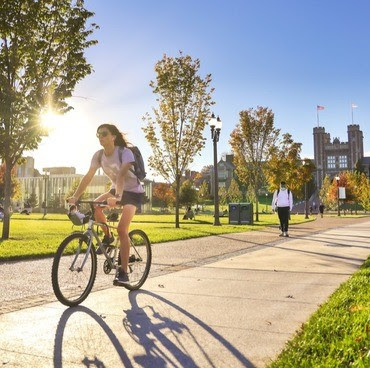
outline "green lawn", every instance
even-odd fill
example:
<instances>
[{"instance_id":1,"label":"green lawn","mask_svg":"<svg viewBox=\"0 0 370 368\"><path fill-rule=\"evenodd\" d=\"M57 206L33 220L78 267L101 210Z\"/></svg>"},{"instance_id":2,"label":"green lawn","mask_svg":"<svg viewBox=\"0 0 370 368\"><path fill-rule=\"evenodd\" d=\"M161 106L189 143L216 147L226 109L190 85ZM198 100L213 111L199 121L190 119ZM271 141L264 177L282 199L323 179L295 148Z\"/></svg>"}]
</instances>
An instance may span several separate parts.
<instances>
[{"instance_id":1,"label":"green lawn","mask_svg":"<svg viewBox=\"0 0 370 368\"><path fill-rule=\"evenodd\" d=\"M14 214L11 219L11 224L10 239L5 241L0 241L0 259L11 259L53 255L59 244L72 230L72 224L69 220L66 215L56 214L48 214L43 221L42 214L31 214L30 216ZM179 229L174 228L174 215L152 215L140 214L135 217L130 229L142 229L147 233L152 243L156 243L219 234L257 230L269 225L273 225L278 223L277 215L268 214L270 215L261 214L259 222L252 225L229 225L227 216L220 218L222 226L217 227L213 226L213 215L200 215L196 216L196 220L181 220ZM306 222L303 215L292 215L291 224ZM0 231L2 231L2 223L0 223ZM80 229L74 226L74 230Z\"/></svg>"},{"instance_id":2,"label":"green lawn","mask_svg":"<svg viewBox=\"0 0 370 368\"><path fill-rule=\"evenodd\" d=\"M280 368L319 367L323 368L342 367L354 367L361 368L370 367L370 259L369 257L360 270L353 275L349 280L341 285L325 304L320 307L292 340L288 342L286 348L280 355L276 361L271 364L269 368Z\"/></svg>"}]
</instances>

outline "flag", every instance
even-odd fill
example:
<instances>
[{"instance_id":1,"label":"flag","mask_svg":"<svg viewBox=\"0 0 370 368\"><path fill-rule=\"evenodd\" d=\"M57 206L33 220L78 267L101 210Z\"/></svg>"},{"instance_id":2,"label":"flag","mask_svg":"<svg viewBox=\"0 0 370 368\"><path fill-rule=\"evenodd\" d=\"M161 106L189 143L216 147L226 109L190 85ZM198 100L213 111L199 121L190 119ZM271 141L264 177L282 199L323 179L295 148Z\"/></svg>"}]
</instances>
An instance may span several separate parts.
<instances>
[{"instance_id":1,"label":"flag","mask_svg":"<svg viewBox=\"0 0 370 368\"><path fill-rule=\"evenodd\" d=\"M323 106L317 105L317 110L324 110L325 107Z\"/></svg>"},{"instance_id":2,"label":"flag","mask_svg":"<svg viewBox=\"0 0 370 368\"><path fill-rule=\"evenodd\" d=\"M352 103L351 107L353 108L351 109L359 107L357 105Z\"/></svg>"}]
</instances>

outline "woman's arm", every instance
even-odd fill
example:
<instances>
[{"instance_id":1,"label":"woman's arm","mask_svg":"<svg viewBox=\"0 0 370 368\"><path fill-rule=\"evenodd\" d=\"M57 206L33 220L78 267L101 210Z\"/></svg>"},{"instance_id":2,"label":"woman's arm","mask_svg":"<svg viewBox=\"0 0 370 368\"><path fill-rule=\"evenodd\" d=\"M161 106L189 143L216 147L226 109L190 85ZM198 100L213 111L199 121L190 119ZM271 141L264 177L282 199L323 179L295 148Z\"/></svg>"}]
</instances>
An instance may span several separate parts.
<instances>
[{"instance_id":1,"label":"woman's arm","mask_svg":"<svg viewBox=\"0 0 370 368\"><path fill-rule=\"evenodd\" d=\"M130 163L123 163L117 176L116 189L116 197L120 199L121 199L123 193L124 187L124 178L127 173L131 167L133 165Z\"/></svg>"}]
</instances>

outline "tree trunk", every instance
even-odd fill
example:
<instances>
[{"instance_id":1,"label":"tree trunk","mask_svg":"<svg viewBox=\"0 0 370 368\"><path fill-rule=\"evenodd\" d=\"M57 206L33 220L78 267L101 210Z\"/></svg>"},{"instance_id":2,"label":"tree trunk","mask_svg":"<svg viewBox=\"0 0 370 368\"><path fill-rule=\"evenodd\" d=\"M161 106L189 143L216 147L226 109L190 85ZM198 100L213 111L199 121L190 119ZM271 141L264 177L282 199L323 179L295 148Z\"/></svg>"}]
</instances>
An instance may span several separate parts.
<instances>
[{"instance_id":1,"label":"tree trunk","mask_svg":"<svg viewBox=\"0 0 370 368\"><path fill-rule=\"evenodd\" d=\"M180 193L180 179L179 176L176 180L176 187L175 191L176 197L176 202L175 209L176 207L175 216L175 228L180 228L179 223L179 209L180 197L179 199Z\"/></svg>"},{"instance_id":2,"label":"tree trunk","mask_svg":"<svg viewBox=\"0 0 370 368\"><path fill-rule=\"evenodd\" d=\"M259 205L258 200L258 196L256 193L256 212L255 221L258 222L259 222L259 214L258 203Z\"/></svg>"},{"instance_id":3,"label":"tree trunk","mask_svg":"<svg viewBox=\"0 0 370 368\"><path fill-rule=\"evenodd\" d=\"M10 228L10 208L11 186L11 165L8 164L6 159L5 162L6 168L5 172L4 185L4 215L3 226L2 239L4 240L9 238Z\"/></svg>"}]
</instances>

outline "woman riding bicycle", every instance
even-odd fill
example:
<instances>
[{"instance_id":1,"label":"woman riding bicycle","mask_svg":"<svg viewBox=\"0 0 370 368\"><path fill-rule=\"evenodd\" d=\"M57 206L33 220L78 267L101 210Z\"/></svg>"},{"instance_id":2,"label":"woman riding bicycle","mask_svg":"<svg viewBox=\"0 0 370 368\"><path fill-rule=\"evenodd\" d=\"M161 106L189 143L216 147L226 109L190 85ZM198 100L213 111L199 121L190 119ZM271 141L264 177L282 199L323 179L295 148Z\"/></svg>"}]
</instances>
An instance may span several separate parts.
<instances>
[{"instance_id":1,"label":"woman riding bicycle","mask_svg":"<svg viewBox=\"0 0 370 368\"><path fill-rule=\"evenodd\" d=\"M127 272L128 268L130 246L129 229L130 225L137 208L141 205L144 194L143 188L140 182L134 173L133 168L135 161L134 155L128 147L128 143L123 135L114 124L103 124L98 127L96 134L103 149L96 152L91 161L90 169L82 179L76 191L72 197L68 199L69 203L73 204L78 200L93 178L97 169L101 167L111 181L111 187L109 192L103 194L94 200L98 202L107 201L108 207L115 207L118 201L122 206L122 215L117 228L120 241L120 246L121 266L113 283L118 286L128 282L129 280ZM114 241L114 237L109 231L109 227L102 227L105 235L103 241L104 246L107 247ZM95 207L95 220L102 223L106 223L106 218L101 207ZM99 248L96 253L101 253Z\"/></svg>"}]
</instances>

